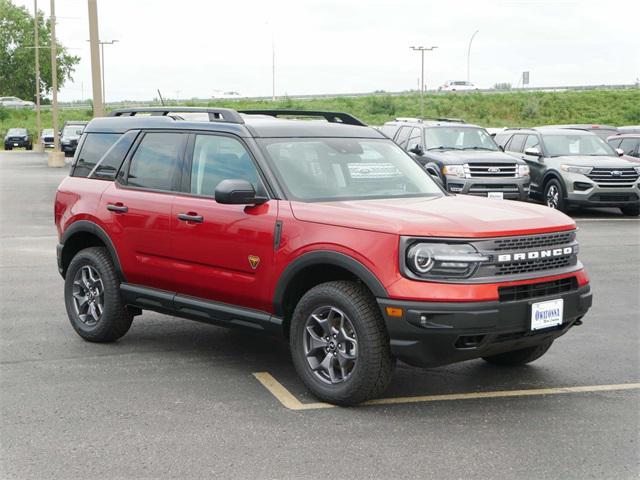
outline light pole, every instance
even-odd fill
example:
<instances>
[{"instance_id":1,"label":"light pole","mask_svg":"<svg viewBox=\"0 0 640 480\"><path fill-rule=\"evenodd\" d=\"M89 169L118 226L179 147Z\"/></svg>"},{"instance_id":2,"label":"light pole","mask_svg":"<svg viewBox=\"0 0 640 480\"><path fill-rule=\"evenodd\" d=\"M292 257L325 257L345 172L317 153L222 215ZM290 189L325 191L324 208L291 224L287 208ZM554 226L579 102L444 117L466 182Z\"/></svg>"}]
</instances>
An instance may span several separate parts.
<instances>
[{"instance_id":1,"label":"light pole","mask_svg":"<svg viewBox=\"0 0 640 480\"><path fill-rule=\"evenodd\" d=\"M41 122L40 99L40 78L39 55L39 36L38 13L37 0L34 0L34 28L35 50L35 59L36 93L36 133L37 137L36 141L38 146L38 152L41 147L40 138L41 140Z\"/></svg>"},{"instance_id":2,"label":"light pole","mask_svg":"<svg viewBox=\"0 0 640 480\"><path fill-rule=\"evenodd\" d=\"M425 88L424 79L424 51L432 51L439 47L435 46L428 47L418 46L411 46L410 48L415 51L419 51L421 54L421 76L420 95L421 113L421 117L424 117L424 92Z\"/></svg>"},{"instance_id":3,"label":"light pole","mask_svg":"<svg viewBox=\"0 0 640 480\"><path fill-rule=\"evenodd\" d=\"M479 32L479 30L476 30L471 37L469 43L468 47L467 62L467 82L470 82L470 55L471 47L473 40L475 37Z\"/></svg>"},{"instance_id":4,"label":"light pole","mask_svg":"<svg viewBox=\"0 0 640 480\"><path fill-rule=\"evenodd\" d=\"M104 56L104 45L112 45L120 41L118 40L113 40L109 41L100 41L99 43L101 47L101 59L102 81L102 92L103 104L107 105L106 104L105 85L105 79Z\"/></svg>"}]
</instances>

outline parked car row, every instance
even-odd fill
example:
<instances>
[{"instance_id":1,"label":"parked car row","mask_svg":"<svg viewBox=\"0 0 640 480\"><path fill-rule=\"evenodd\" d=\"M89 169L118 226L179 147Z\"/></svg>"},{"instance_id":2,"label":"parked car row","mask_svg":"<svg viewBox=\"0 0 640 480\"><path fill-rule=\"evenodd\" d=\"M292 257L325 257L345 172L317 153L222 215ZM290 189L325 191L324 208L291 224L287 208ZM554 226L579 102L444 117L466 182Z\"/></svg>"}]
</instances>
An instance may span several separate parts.
<instances>
[{"instance_id":1,"label":"parked car row","mask_svg":"<svg viewBox=\"0 0 640 480\"><path fill-rule=\"evenodd\" d=\"M60 133L60 144L62 150L66 156L73 156L76 150L80 136L81 136L88 122L84 121L66 121ZM14 148L25 148L32 151L33 145L33 138L26 128L10 128L4 138L4 150L11 150ZM46 148L54 148L54 130L49 128L43 129L40 138L41 144Z\"/></svg>"},{"instance_id":2,"label":"parked car row","mask_svg":"<svg viewBox=\"0 0 640 480\"><path fill-rule=\"evenodd\" d=\"M493 135L483 128L457 119L440 118L436 119L398 118L385 124L379 129L410 154L451 193L476 195L525 201L530 199L542 201L550 208L565 211L574 206L618 207L625 215L636 216L640 215L640 162L634 161L639 152L640 134L619 134L616 127L596 125L558 125L527 129L511 128L496 130Z\"/></svg>"}]
</instances>

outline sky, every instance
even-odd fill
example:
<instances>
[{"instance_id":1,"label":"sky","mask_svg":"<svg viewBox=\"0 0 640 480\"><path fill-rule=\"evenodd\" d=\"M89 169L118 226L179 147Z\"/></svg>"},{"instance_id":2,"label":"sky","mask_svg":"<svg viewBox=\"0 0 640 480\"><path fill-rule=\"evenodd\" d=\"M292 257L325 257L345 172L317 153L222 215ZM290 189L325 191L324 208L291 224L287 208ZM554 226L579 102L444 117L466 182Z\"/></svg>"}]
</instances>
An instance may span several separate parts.
<instances>
[{"instance_id":1,"label":"sky","mask_svg":"<svg viewBox=\"0 0 640 480\"><path fill-rule=\"evenodd\" d=\"M158 88L166 98L209 98L217 91L236 91L245 96L269 96L272 91L272 47L275 52L276 96L291 95L371 92L376 90L399 91L419 88L420 54L411 50L410 45L437 46L436 50L425 53L425 82L428 89L436 88L448 80L467 80L467 51L471 35L478 30L471 48L471 81L485 89L499 82L518 84L522 71L530 71L530 86L549 86L635 83L640 76L640 36L638 32L639 0L596 1L548 0L245 0L98 0L100 40L118 40L117 44L105 46L105 88L107 101L153 99ZM62 88L58 98L66 102L91 96L91 79L87 0L56 0L57 39L81 59L72 80ZM50 0L38 0L38 7L49 15ZM33 0L12 0L16 4L33 9Z\"/></svg>"}]
</instances>

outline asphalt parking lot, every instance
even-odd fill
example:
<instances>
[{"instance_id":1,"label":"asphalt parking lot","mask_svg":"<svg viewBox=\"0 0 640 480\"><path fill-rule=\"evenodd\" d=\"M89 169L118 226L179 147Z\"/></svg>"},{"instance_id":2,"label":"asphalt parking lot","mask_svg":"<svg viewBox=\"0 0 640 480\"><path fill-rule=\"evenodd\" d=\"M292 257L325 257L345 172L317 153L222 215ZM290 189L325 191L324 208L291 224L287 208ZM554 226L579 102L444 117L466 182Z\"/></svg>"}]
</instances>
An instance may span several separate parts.
<instances>
[{"instance_id":1,"label":"asphalt parking lot","mask_svg":"<svg viewBox=\"0 0 640 480\"><path fill-rule=\"evenodd\" d=\"M0 478L529 478L534 479L638 478L640 471L640 220L622 217L615 209L577 212L582 260L590 271L595 305L582 324L557 341L547 355L532 365L514 369L497 368L480 360L424 371L399 364L386 397L411 401L347 408L324 408L306 393L290 362L287 343L146 312L137 318L128 334L116 344L98 345L82 341L68 323L62 296L63 282L56 268L52 197L67 169L49 169L44 155L0 152L0 409ZM258 378L277 381L273 394ZM528 391L512 395L493 392Z\"/></svg>"}]
</instances>

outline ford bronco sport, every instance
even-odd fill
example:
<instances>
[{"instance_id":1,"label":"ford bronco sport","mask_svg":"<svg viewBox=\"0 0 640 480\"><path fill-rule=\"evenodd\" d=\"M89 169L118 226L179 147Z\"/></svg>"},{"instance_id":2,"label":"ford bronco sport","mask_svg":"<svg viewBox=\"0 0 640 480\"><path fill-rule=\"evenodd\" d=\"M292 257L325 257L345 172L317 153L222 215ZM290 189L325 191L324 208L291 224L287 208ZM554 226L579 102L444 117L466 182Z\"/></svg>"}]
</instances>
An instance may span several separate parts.
<instances>
[{"instance_id":1,"label":"ford bronco sport","mask_svg":"<svg viewBox=\"0 0 640 480\"><path fill-rule=\"evenodd\" d=\"M396 358L413 365L430 367L478 358L500 365L519 365L539 359L557 338L579 323L592 304L588 277L577 257L576 225L568 216L541 206L446 194L412 158L384 135L347 114L325 112L251 111L166 107L115 111L110 118L94 118L82 135L70 174L59 186L55 202L55 223L59 232L58 265L64 279L65 304L71 324L81 337L92 342L112 342L127 333L134 317L146 309L219 325L289 338L294 366L305 384L320 399L342 405L354 404L382 394L390 380ZM304 115L324 121L285 118Z\"/></svg>"}]
</instances>

